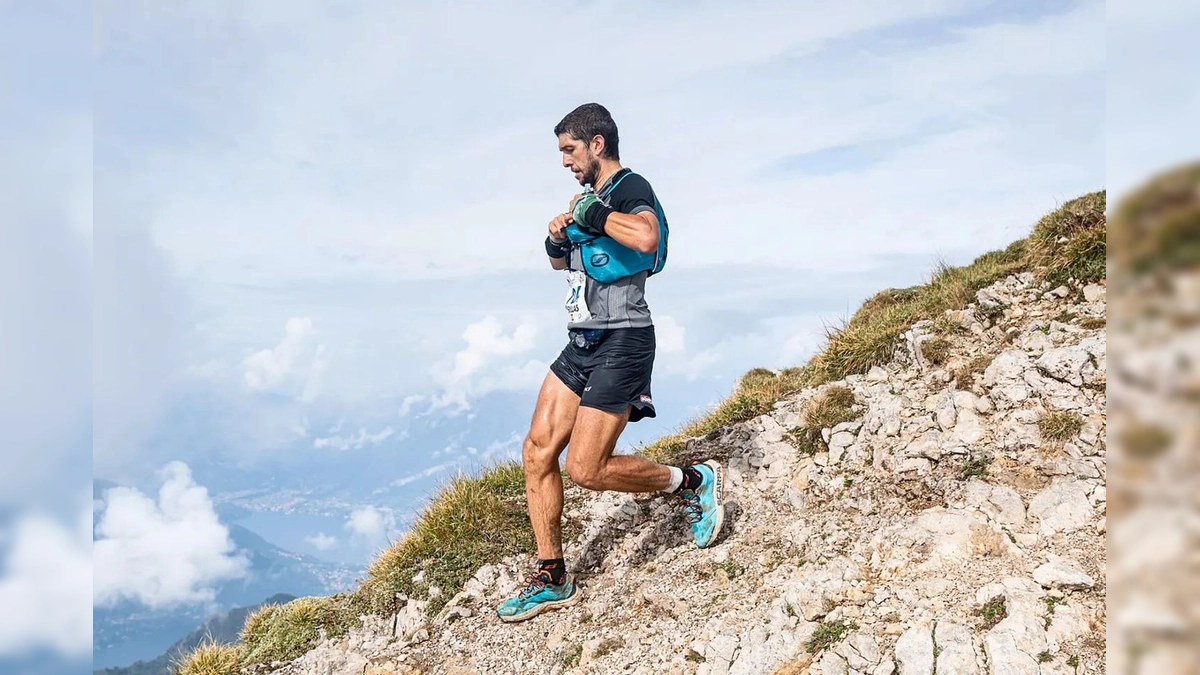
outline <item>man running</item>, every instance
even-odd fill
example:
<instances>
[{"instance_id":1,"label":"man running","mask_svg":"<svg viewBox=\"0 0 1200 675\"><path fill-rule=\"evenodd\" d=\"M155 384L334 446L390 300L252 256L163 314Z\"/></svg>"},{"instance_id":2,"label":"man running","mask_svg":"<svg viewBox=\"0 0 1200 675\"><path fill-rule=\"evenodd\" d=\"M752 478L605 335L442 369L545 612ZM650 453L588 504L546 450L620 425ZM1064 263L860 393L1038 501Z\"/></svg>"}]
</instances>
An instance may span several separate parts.
<instances>
[{"instance_id":1,"label":"man running","mask_svg":"<svg viewBox=\"0 0 1200 675\"><path fill-rule=\"evenodd\" d=\"M636 493L662 492L682 496L696 546L708 547L719 533L724 519L722 467L715 461L685 467L665 466L635 455L613 455L617 439L628 423L656 415L651 395L651 377L656 345L654 328L644 294L647 270L603 284L587 274L580 247L567 236L571 224L588 235L608 237L623 246L648 255L658 251L660 235L658 217L662 210L648 181L619 164L618 129L606 108L591 102L572 110L554 129L564 163L581 185L600 187L572 198L568 210L550 221L545 245L552 269L568 271L568 341L544 380L522 449L530 518L537 540L539 564L524 590L498 607L500 619L510 622L527 620L547 610L576 604L581 594L563 559L561 522L564 494L558 459L570 441L565 467L572 480L588 490Z\"/></svg>"}]
</instances>

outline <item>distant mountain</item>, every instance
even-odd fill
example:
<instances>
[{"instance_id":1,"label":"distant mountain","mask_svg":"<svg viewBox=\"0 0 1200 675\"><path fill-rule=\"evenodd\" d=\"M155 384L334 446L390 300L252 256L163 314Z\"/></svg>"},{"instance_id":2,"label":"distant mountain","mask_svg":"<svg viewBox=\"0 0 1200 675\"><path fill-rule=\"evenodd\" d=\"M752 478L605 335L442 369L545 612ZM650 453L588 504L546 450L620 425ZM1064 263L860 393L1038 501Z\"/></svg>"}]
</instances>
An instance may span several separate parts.
<instances>
[{"instance_id":1,"label":"distant mountain","mask_svg":"<svg viewBox=\"0 0 1200 675\"><path fill-rule=\"evenodd\" d=\"M203 642L230 643L236 642L246 619L251 613L263 605L276 604L284 604L296 598L292 595L278 594L256 605L236 608L209 618L204 624L175 643L161 655L151 661L138 661L129 666L119 668L113 667L93 671L97 675L170 675L173 664L184 655Z\"/></svg>"},{"instance_id":2,"label":"distant mountain","mask_svg":"<svg viewBox=\"0 0 1200 675\"><path fill-rule=\"evenodd\" d=\"M233 608L257 606L266 598L282 594L298 597L313 595L329 595L352 587L358 572L348 566L331 563L279 548L243 526L229 525L229 533L239 552L250 560L247 577L220 584L216 589L215 603L209 606L187 605L169 609L153 610L133 601L124 601L115 606L93 609L93 668L119 667L141 660L154 658L215 613L226 614ZM94 490L99 500L104 491L117 484L96 480Z\"/></svg>"}]
</instances>

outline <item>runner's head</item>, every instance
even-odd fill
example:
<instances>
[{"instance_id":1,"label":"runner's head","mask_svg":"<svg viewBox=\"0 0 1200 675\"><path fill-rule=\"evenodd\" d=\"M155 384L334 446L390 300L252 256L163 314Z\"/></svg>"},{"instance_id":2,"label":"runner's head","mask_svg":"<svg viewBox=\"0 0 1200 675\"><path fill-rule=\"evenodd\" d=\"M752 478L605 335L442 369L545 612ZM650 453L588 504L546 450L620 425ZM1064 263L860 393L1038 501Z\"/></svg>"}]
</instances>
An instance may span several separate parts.
<instances>
[{"instance_id":1,"label":"runner's head","mask_svg":"<svg viewBox=\"0 0 1200 675\"><path fill-rule=\"evenodd\" d=\"M600 173L601 160L619 161L619 141L617 127L607 109L597 103L587 103L578 107L566 115L554 129L559 141L559 147L563 154L563 166L571 170L580 185L589 184L595 186Z\"/></svg>"}]
</instances>

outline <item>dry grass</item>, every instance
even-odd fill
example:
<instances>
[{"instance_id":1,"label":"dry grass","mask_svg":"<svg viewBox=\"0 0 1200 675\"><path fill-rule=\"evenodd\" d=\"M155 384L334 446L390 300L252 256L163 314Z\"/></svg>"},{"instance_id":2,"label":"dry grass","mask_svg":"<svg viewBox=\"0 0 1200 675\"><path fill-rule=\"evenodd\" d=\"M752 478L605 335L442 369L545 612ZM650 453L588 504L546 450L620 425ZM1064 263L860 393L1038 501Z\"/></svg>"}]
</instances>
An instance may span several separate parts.
<instances>
[{"instance_id":1,"label":"dry grass","mask_svg":"<svg viewBox=\"0 0 1200 675\"><path fill-rule=\"evenodd\" d=\"M1135 421L1120 432L1118 436L1119 446L1123 452L1136 459L1143 460L1153 460L1165 453L1174 441L1169 430L1157 424Z\"/></svg>"},{"instance_id":2,"label":"dry grass","mask_svg":"<svg viewBox=\"0 0 1200 675\"><path fill-rule=\"evenodd\" d=\"M967 361L962 363L951 371L951 375L955 383L956 388L963 390L969 390L975 383L977 378L981 377L993 360L993 356L982 354L977 354Z\"/></svg>"},{"instance_id":3,"label":"dry grass","mask_svg":"<svg viewBox=\"0 0 1200 675\"><path fill-rule=\"evenodd\" d=\"M481 566L512 555L533 550L536 544L525 501L525 482L523 470L519 465L507 464L492 468L476 479L459 475L433 498L413 527L402 540L383 552L368 569L368 578L356 592L356 603L365 611L380 613L392 612L396 592L418 598L432 586L437 586L443 594L430 602L429 613L437 612ZM414 584L411 579L421 571L425 572L422 584Z\"/></svg>"},{"instance_id":4,"label":"dry grass","mask_svg":"<svg viewBox=\"0 0 1200 675\"><path fill-rule=\"evenodd\" d=\"M788 394L799 390L805 387L803 373L798 369L788 369L777 374L770 370L758 368L745 373L735 394L707 415L690 421L680 430L638 450L637 454L662 464L674 464L680 462L687 438L704 436L725 427L752 419L770 411L776 402Z\"/></svg>"},{"instance_id":5,"label":"dry grass","mask_svg":"<svg viewBox=\"0 0 1200 675\"><path fill-rule=\"evenodd\" d=\"M206 642L196 647L182 659L176 662L171 669L172 675L238 675L242 662L241 647L234 645L224 645L211 642Z\"/></svg>"},{"instance_id":6,"label":"dry grass","mask_svg":"<svg viewBox=\"0 0 1200 675\"><path fill-rule=\"evenodd\" d=\"M315 646L318 640L320 629L324 629L328 637L338 637L346 633L357 616L350 606L349 598L345 596L311 597L299 598L283 605L260 609L248 618L242 632L242 656L244 664L269 663L275 661L288 661L299 657Z\"/></svg>"},{"instance_id":7,"label":"dry grass","mask_svg":"<svg viewBox=\"0 0 1200 675\"><path fill-rule=\"evenodd\" d=\"M949 341L941 337L935 337L921 343L922 356L933 365L942 365L949 359L951 346Z\"/></svg>"},{"instance_id":8,"label":"dry grass","mask_svg":"<svg viewBox=\"0 0 1200 675\"><path fill-rule=\"evenodd\" d=\"M1102 191L1088 194L1072 200L1044 217L1038 222L1028 240L1028 264L1054 287L1072 278L1082 282L1091 282L1105 277L1107 263L1106 193Z\"/></svg>"},{"instance_id":9,"label":"dry grass","mask_svg":"<svg viewBox=\"0 0 1200 675\"><path fill-rule=\"evenodd\" d=\"M1078 414L1066 411L1044 412L1038 419L1038 425L1043 439L1051 441L1065 441L1077 435L1082 428L1083 420Z\"/></svg>"},{"instance_id":10,"label":"dry grass","mask_svg":"<svg viewBox=\"0 0 1200 675\"><path fill-rule=\"evenodd\" d=\"M1115 241L1117 254L1113 259L1136 276L1154 272L1168 273L1200 267L1200 162L1193 162L1164 172L1122 201L1114 215L1111 236Z\"/></svg>"},{"instance_id":11,"label":"dry grass","mask_svg":"<svg viewBox=\"0 0 1200 675\"><path fill-rule=\"evenodd\" d=\"M852 409L856 401L853 393L847 386L835 385L828 388L807 403L801 413L801 425L789 431L785 437L801 454L810 456L828 449L822 437L822 429L831 428L839 424L857 419L858 414Z\"/></svg>"}]
</instances>

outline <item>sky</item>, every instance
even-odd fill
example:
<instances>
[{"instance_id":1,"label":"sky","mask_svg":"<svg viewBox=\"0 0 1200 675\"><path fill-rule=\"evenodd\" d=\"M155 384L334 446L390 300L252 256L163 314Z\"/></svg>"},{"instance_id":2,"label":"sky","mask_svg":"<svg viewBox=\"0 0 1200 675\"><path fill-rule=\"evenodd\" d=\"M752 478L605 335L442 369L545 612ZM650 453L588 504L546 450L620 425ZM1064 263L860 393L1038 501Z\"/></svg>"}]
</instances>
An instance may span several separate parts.
<instances>
[{"instance_id":1,"label":"sky","mask_svg":"<svg viewBox=\"0 0 1200 675\"><path fill-rule=\"evenodd\" d=\"M242 570L213 514L237 475L299 477L341 463L409 496L424 494L453 470L516 452L540 381L565 339L564 281L543 258L544 227L579 188L562 166L552 128L574 105L595 100L610 108L620 128L622 161L652 182L672 226L668 268L647 289L660 340L654 391L661 417L631 427L625 447L668 433L728 394L734 378L751 368L799 365L820 346L822 332L878 289L922 282L940 259L960 263L1025 235L1037 218L1074 196L1106 187L1118 192L1193 152L1199 103L1186 63L1195 63L1194 2L782 2L715 3L527 2L517 8L476 1L428 7L396 2L106 3L0 1L0 92L0 200L6 211L1 265L3 320L4 385L0 418L15 471L0 472L0 597L34 604L51 593L160 602L201 601L208 588ZM346 506L341 526L302 533L312 553L393 536L411 514L368 495ZM90 627L63 614L0 639L0 660L54 653L76 659L90 648ZM191 575L171 576L170 558L143 547L194 524L208 528ZM87 471L131 487L111 498L86 547ZM63 588L44 582L36 554L48 552L66 571L97 563L95 587ZM150 561L145 575L125 575L101 558ZM170 592L148 597L147 578Z\"/></svg>"}]
</instances>

